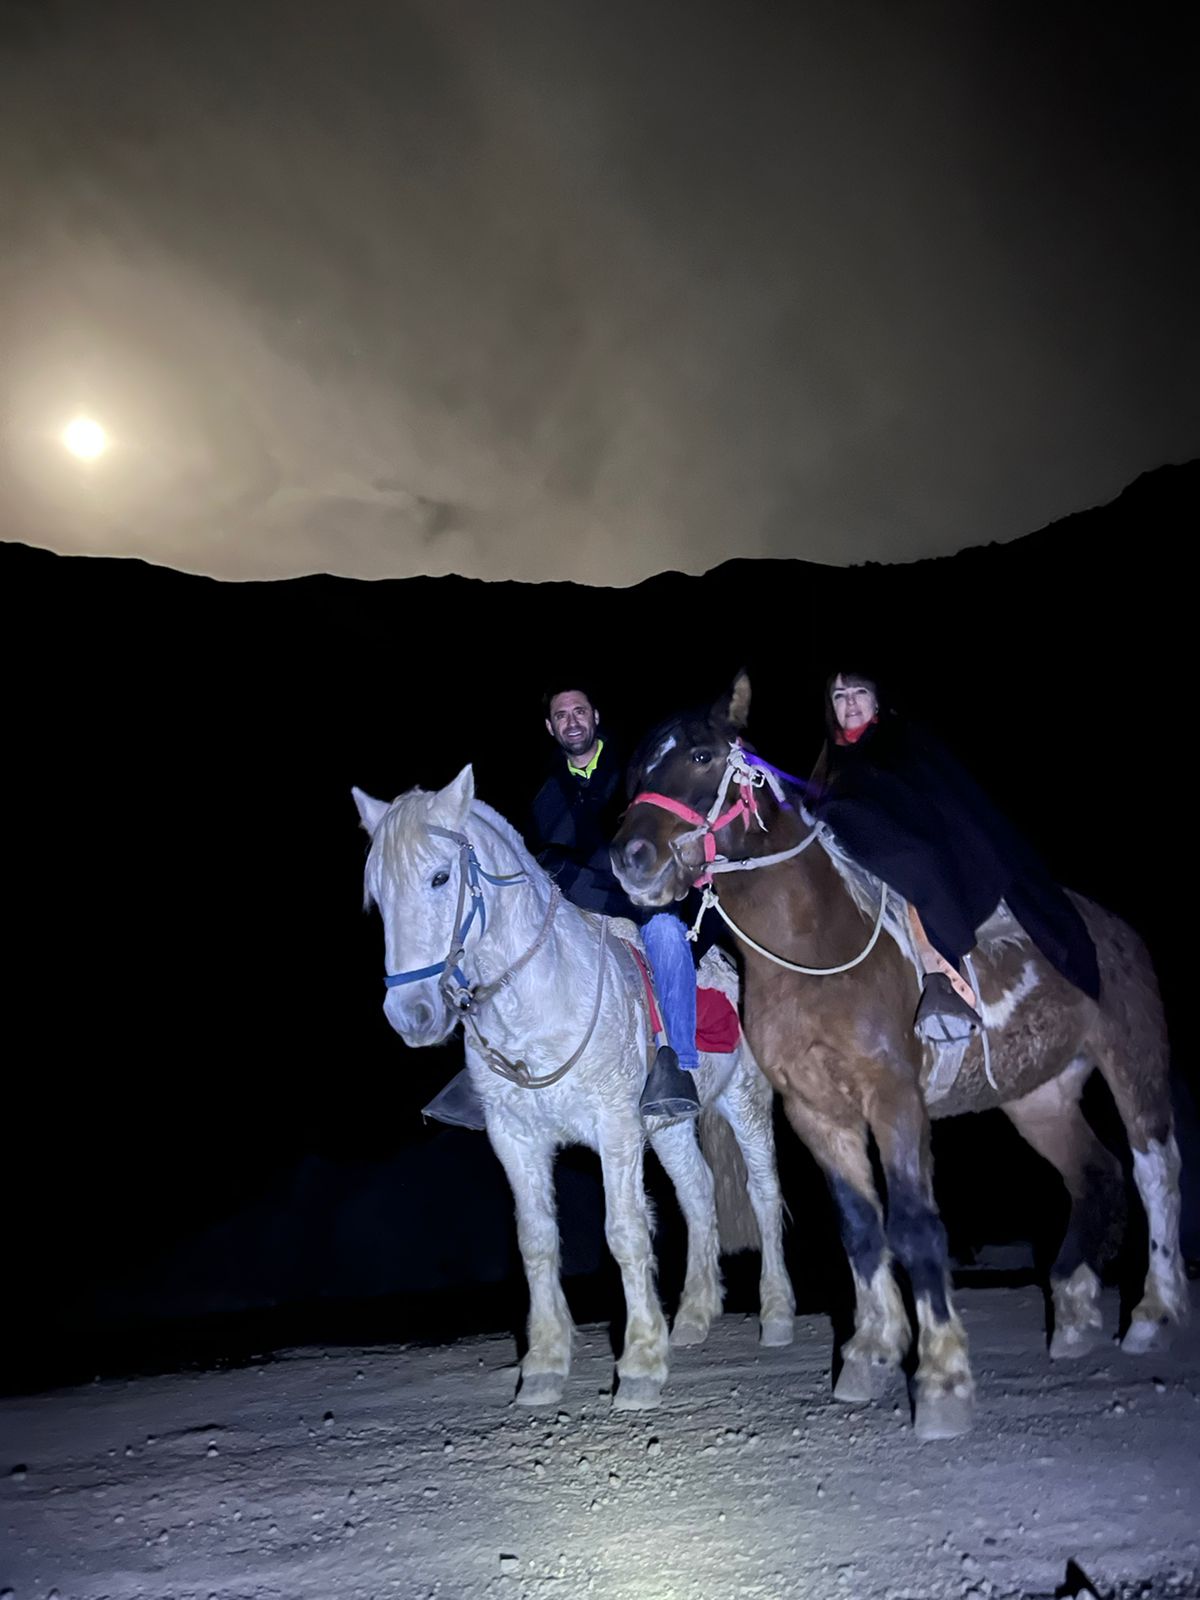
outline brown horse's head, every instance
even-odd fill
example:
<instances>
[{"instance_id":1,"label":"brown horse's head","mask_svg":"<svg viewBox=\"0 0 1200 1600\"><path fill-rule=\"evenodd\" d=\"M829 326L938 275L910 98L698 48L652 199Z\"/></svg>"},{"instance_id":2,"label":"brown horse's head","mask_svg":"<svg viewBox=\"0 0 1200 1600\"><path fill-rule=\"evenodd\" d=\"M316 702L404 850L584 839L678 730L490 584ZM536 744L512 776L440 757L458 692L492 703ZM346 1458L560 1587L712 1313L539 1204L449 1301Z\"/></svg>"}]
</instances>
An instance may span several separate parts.
<instances>
[{"instance_id":1,"label":"brown horse's head","mask_svg":"<svg viewBox=\"0 0 1200 1600\"><path fill-rule=\"evenodd\" d=\"M704 871L705 855L702 824L717 798L731 746L738 741L746 725L750 699L750 682L745 673L739 674L731 691L718 699L709 710L680 714L659 725L641 744L627 770L627 792L631 802L610 849L613 871L635 905L660 907L684 898ZM654 794L677 803L693 815L682 815L640 797Z\"/></svg>"}]
</instances>

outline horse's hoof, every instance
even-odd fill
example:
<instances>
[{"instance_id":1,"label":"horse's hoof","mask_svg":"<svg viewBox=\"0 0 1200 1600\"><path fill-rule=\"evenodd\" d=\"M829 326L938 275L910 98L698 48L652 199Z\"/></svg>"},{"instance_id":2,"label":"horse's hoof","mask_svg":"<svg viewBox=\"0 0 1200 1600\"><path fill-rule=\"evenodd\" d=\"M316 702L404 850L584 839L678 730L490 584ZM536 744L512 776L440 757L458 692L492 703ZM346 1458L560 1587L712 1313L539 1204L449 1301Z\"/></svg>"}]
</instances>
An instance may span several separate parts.
<instances>
[{"instance_id":1,"label":"horse's hoof","mask_svg":"<svg viewBox=\"0 0 1200 1600\"><path fill-rule=\"evenodd\" d=\"M707 1326L694 1321L676 1321L671 1331L669 1342L674 1347L693 1346L701 1344L707 1339L709 1330Z\"/></svg>"},{"instance_id":2,"label":"horse's hoof","mask_svg":"<svg viewBox=\"0 0 1200 1600\"><path fill-rule=\"evenodd\" d=\"M1093 1325L1056 1328L1049 1344L1049 1358L1054 1361L1075 1359L1087 1355L1100 1343L1103 1336L1102 1329Z\"/></svg>"},{"instance_id":3,"label":"horse's hoof","mask_svg":"<svg viewBox=\"0 0 1200 1600\"><path fill-rule=\"evenodd\" d=\"M1166 1350L1171 1342L1172 1326L1169 1320L1134 1317L1121 1343L1121 1350L1127 1354L1138 1355L1158 1353Z\"/></svg>"},{"instance_id":4,"label":"horse's hoof","mask_svg":"<svg viewBox=\"0 0 1200 1600\"><path fill-rule=\"evenodd\" d=\"M661 1382L653 1378L642 1376L634 1376L625 1378L621 1378L613 1400L613 1410L643 1410L655 1408L659 1403L662 1386Z\"/></svg>"},{"instance_id":5,"label":"horse's hoof","mask_svg":"<svg viewBox=\"0 0 1200 1600\"><path fill-rule=\"evenodd\" d=\"M860 1355L852 1355L844 1359L833 1393L836 1400L849 1404L864 1404L881 1399L893 1384L898 1368Z\"/></svg>"},{"instance_id":6,"label":"horse's hoof","mask_svg":"<svg viewBox=\"0 0 1200 1600\"><path fill-rule=\"evenodd\" d=\"M791 1345L794 1339L794 1317L783 1317L764 1319L761 1324L760 1341L761 1346L771 1348L779 1348Z\"/></svg>"},{"instance_id":7,"label":"horse's hoof","mask_svg":"<svg viewBox=\"0 0 1200 1600\"><path fill-rule=\"evenodd\" d=\"M562 1399L567 1375L542 1372L523 1376L516 1397L516 1404L532 1407L556 1404Z\"/></svg>"},{"instance_id":8,"label":"horse's hoof","mask_svg":"<svg viewBox=\"0 0 1200 1600\"><path fill-rule=\"evenodd\" d=\"M918 1396L915 1409L914 1432L918 1440L925 1442L956 1438L970 1431L973 1422L974 1398L972 1394L958 1395L950 1390Z\"/></svg>"}]
</instances>

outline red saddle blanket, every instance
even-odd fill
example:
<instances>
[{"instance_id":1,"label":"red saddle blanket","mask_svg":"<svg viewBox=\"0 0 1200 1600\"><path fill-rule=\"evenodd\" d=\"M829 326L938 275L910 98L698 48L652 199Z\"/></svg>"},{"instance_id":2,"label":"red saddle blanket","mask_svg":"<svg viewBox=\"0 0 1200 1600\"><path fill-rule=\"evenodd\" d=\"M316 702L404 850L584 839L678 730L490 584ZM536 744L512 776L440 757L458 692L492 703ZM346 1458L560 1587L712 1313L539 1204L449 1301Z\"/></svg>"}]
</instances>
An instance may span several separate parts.
<instances>
[{"instance_id":1,"label":"red saddle blanket","mask_svg":"<svg viewBox=\"0 0 1200 1600\"><path fill-rule=\"evenodd\" d=\"M717 1054L732 1053L738 1045L740 1030L738 1014L730 999L718 989L697 988L697 1020L696 1041L698 1050Z\"/></svg>"},{"instance_id":2,"label":"red saddle blanket","mask_svg":"<svg viewBox=\"0 0 1200 1600\"><path fill-rule=\"evenodd\" d=\"M715 989L697 987L697 1004L696 1046L699 1051L720 1054L731 1053L736 1049L740 1034L740 1024L736 1009L725 994ZM652 1031L656 1033L663 1027L648 967L642 952L630 944L629 948L637 963L645 987Z\"/></svg>"}]
</instances>

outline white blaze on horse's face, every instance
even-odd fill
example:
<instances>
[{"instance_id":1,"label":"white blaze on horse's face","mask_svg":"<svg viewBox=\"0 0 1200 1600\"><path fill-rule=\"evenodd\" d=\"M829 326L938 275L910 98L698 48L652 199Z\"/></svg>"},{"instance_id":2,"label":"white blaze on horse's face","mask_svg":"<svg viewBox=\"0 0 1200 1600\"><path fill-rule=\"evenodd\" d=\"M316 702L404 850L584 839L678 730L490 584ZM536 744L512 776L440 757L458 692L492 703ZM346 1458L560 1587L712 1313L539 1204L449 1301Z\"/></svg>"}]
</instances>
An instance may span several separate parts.
<instances>
[{"instance_id":1,"label":"white blaze on horse's face","mask_svg":"<svg viewBox=\"0 0 1200 1600\"><path fill-rule=\"evenodd\" d=\"M379 908L384 928L386 974L416 973L427 967L439 968L428 976L387 988L384 1001L385 1017L410 1047L421 1047L441 1043L453 1032L458 1020L439 988L440 968L457 944L456 912L460 869L459 854L452 842L430 831L431 824L453 831L463 831L474 795L473 771L468 765L450 785L435 794L413 793L390 805L353 791L364 826L373 838L366 869L367 892Z\"/></svg>"},{"instance_id":2,"label":"white blaze on horse's face","mask_svg":"<svg viewBox=\"0 0 1200 1600\"><path fill-rule=\"evenodd\" d=\"M678 741L672 733L661 741L651 755L645 767L645 772L647 779L657 769L676 746Z\"/></svg>"}]
</instances>

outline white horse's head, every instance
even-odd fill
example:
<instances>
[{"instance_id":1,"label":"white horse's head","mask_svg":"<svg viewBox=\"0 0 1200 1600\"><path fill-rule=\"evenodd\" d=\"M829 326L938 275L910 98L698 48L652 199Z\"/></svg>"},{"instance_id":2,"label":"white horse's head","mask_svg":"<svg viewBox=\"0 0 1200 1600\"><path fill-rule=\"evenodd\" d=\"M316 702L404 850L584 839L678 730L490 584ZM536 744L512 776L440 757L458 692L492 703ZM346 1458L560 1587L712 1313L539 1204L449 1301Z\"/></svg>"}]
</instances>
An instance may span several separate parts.
<instances>
[{"instance_id":1,"label":"white horse's head","mask_svg":"<svg viewBox=\"0 0 1200 1600\"><path fill-rule=\"evenodd\" d=\"M439 985L448 959L458 947L462 919L471 911L471 893L459 893L466 864L458 845L445 834L463 834L474 799L474 775L468 764L448 786L436 793L415 789L389 803L352 790L362 823L372 840L365 871L366 898L379 907L384 927L386 972L390 975L384 1006L386 1018L409 1046L437 1045L451 1035L459 1019ZM461 898L464 909L456 927L456 910Z\"/></svg>"}]
</instances>

